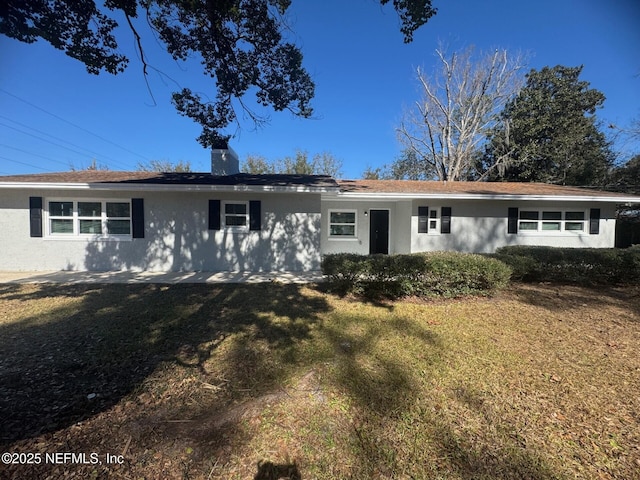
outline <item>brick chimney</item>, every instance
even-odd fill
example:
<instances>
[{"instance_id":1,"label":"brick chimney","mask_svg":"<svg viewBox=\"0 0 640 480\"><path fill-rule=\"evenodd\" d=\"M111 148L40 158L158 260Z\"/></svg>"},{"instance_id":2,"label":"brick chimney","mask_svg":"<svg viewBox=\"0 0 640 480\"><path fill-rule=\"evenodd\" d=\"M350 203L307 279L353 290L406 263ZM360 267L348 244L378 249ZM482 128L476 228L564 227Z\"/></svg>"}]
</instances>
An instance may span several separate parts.
<instances>
[{"instance_id":1,"label":"brick chimney","mask_svg":"<svg viewBox=\"0 0 640 480\"><path fill-rule=\"evenodd\" d=\"M211 173L214 175L231 175L239 173L239 159L237 154L228 144L223 148L213 148L211 151Z\"/></svg>"}]
</instances>

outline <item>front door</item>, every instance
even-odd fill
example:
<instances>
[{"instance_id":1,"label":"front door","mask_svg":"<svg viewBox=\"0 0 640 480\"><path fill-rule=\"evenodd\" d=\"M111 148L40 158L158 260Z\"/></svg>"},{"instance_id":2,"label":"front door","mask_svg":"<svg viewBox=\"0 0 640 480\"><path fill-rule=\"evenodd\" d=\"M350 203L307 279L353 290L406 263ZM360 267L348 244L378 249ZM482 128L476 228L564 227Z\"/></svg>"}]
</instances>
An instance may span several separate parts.
<instances>
[{"instance_id":1,"label":"front door","mask_svg":"<svg viewBox=\"0 0 640 480\"><path fill-rule=\"evenodd\" d=\"M389 254L389 210L369 210L370 226L370 254Z\"/></svg>"}]
</instances>

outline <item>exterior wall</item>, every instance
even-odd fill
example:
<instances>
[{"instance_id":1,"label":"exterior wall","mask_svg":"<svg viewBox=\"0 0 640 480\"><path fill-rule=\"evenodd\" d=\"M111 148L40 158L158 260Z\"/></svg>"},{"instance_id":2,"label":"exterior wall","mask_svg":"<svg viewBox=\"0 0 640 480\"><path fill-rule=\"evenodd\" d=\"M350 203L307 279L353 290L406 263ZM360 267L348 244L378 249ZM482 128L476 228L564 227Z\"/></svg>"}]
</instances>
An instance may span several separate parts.
<instances>
[{"instance_id":1,"label":"exterior wall","mask_svg":"<svg viewBox=\"0 0 640 480\"><path fill-rule=\"evenodd\" d=\"M449 250L480 253L490 253L503 246L510 245L537 245L565 247L613 248L615 243L615 205L607 203L569 202L560 203L554 202L451 200L419 200L386 201L368 200L357 201L347 200L322 200L322 254L343 252L369 254L369 220L365 213L372 209L390 209L390 253L406 253ZM522 210L534 209L557 210L585 210L587 219L586 231L581 233L565 232L520 232L516 234L507 234L508 207L516 207ZM451 234L443 234L439 231L431 233L418 233L418 206L425 206L440 211L441 207L452 207ZM329 210L342 210L357 211L357 233L355 239L335 239L329 237ZM592 236L588 232L589 208L601 208L600 233Z\"/></svg>"},{"instance_id":2,"label":"exterior wall","mask_svg":"<svg viewBox=\"0 0 640 480\"><path fill-rule=\"evenodd\" d=\"M411 252L450 250L479 253L490 253L503 246L512 245L533 245L576 248L613 248L615 243L615 205L606 203L567 202L561 203L554 202L500 201L452 201L438 202L413 200L411 231ZM526 232L520 231L516 234L507 234L508 207L516 207L522 210L544 209L549 210L584 210L589 219L589 208L601 208L600 233L592 236L588 232L588 220L586 223L586 231L578 233L568 232ZM447 206L452 208L451 234L418 234L418 208L421 204L431 207Z\"/></svg>"},{"instance_id":3,"label":"exterior wall","mask_svg":"<svg viewBox=\"0 0 640 480\"><path fill-rule=\"evenodd\" d=\"M504 245L541 245L571 247L611 248L615 243L615 205L607 203L571 202L567 203L507 201L364 200L360 201L327 199L321 201L320 194L306 194L187 192L170 193L166 192L39 191L30 189L0 189L0 270L18 271L71 270L108 271L112 270L189 271L306 271L319 269L321 253L353 252L367 255L369 250L369 209L389 209L389 253L452 250L471 252L492 252ZM144 198L145 238L112 239L60 238L30 238L29 196L42 196L46 206L47 199L102 200ZM587 216L590 208L600 208L600 234L577 233L507 232L509 206L521 209L584 210ZM261 200L261 231L208 230L209 200L234 201ZM431 208L452 207L451 234L418 233L418 209L421 205ZM354 239L336 239L329 236L329 210L351 210L356 212L357 231Z\"/></svg>"},{"instance_id":4,"label":"exterior wall","mask_svg":"<svg viewBox=\"0 0 640 480\"><path fill-rule=\"evenodd\" d=\"M190 271L306 271L319 269L320 255L320 194L234 193L200 192L187 193L147 192L45 191L12 189L0 191L0 217L2 224L0 231L0 270L20 271L69 270L109 271L113 270ZM30 238L29 196L42 196L46 206L47 199L121 199L144 198L145 238L99 240L80 238ZM208 230L208 203L210 199L238 201L261 200L261 231Z\"/></svg>"},{"instance_id":5,"label":"exterior wall","mask_svg":"<svg viewBox=\"0 0 640 480\"><path fill-rule=\"evenodd\" d=\"M322 235L321 250L323 254L347 252L351 253L368 254L370 245L369 221L368 210L389 210L389 233L390 237L389 246L389 253L408 253L410 248L411 208L411 201L400 202L368 201L346 201L322 200ZM330 210L356 210L356 238L331 238L329 234L329 214Z\"/></svg>"}]
</instances>

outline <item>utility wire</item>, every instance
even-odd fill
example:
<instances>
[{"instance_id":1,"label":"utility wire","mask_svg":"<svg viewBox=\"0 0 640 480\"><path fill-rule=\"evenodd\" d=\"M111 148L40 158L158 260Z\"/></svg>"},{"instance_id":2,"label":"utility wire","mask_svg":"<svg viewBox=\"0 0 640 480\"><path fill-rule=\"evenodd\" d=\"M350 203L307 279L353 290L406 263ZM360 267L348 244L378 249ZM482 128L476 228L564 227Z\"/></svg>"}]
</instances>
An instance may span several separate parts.
<instances>
[{"instance_id":1,"label":"utility wire","mask_svg":"<svg viewBox=\"0 0 640 480\"><path fill-rule=\"evenodd\" d=\"M39 137L38 136L10 126L0 122L0 126L5 126L3 127L9 128L25 135L29 135L30 136L59 147L67 150L73 153L80 155L87 156L87 155L77 150L75 150L55 142ZM11 148L13 147L8 147Z\"/></svg>"},{"instance_id":2,"label":"utility wire","mask_svg":"<svg viewBox=\"0 0 640 480\"><path fill-rule=\"evenodd\" d=\"M0 159L6 160L15 163L23 165L42 170L48 172L53 172L53 170L46 169L42 167L35 165L30 164L12 159L2 156L0 156Z\"/></svg>"},{"instance_id":3,"label":"utility wire","mask_svg":"<svg viewBox=\"0 0 640 480\"><path fill-rule=\"evenodd\" d=\"M49 115L72 126L89 134L103 141L121 149L131 154L141 158L147 161L151 161L148 158L101 136L67 120L36 105L24 99L5 90L0 87L0 91L24 103Z\"/></svg>"},{"instance_id":4,"label":"utility wire","mask_svg":"<svg viewBox=\"0 0 640 480\"><path fill-rule=\"evenodd\" d=\"M49 157L22 149L1 143L0 142L0 147L4 147L7 148L34 156L42 158L46 160L64 165L68 168L72 165L68 162L64 162L60 160L53 159Z\"/></svg>"},{"instance_id":5,"label":"utility wire","mask_svg":"<svg viewBox=\"0 0 640 480\"><path fill-rule=\"evenodd\" d=\"M30 133L5 124L0 121L0 125L9 128L18 132L35 138L41 141L46 142L74 153L85 157L90 156L80 151L73 149L52 141L46 139ZM14 147L8 147L11 148L16 148ZM81 148L83 147L78 147Z\"/></svg>"},{"instance_id":6,"label":"utility wire","mask_svg":"<svg viewBox=\"0 0 640 480\"><path fill-rule=\"evenodd\" d=\"M129 168L128 166L106 155L98 153L58 137L29 126L5 116L0 115L0 118L4 119L23 127L34 131L38 133L75 147L95 157L100 157L108 160L108 161L125 169ZM63 145L60 145L54 142L25 131L16 128L9 125L4 124L0 122L0 125L10 128L24 134L66 149L78 154L85 155L84 153L73 150Z\"/></svg>"}]
</instances>

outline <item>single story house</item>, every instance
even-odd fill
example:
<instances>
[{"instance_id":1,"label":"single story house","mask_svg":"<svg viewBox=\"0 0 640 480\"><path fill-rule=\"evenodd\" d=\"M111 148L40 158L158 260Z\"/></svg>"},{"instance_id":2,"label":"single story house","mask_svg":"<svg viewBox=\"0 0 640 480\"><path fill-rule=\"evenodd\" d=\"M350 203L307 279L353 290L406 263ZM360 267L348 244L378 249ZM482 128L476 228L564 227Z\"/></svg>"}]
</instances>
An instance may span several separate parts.
<instances>
[{"instance_id":1,"label":"single story house","mask_svg":"<svg viewBox=\"0 0 640 480\"><path fill-rule=\"evenodd\" d=\"M80 270L85 271L318 271L322 254L343 252L392 254L442 250L489 253L504 245L538 245L605 248L615 246L616 204L640 203L640 197L571 187L525 183L429 182L381 180L336 180L327 176L301 175L254 175L238 173L237 159L226 150L212 152L212 173L174 173L90 171L0 176L0 271Z\"/></svg>"}]
</instances>

